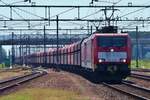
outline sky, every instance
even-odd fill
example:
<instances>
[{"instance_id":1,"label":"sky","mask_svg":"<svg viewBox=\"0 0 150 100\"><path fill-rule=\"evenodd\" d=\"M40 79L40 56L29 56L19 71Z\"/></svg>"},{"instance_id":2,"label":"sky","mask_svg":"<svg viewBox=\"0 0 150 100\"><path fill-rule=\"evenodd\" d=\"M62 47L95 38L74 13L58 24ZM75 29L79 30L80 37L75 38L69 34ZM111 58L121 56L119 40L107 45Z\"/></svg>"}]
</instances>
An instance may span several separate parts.
<instances>
[{"instance_id":1,"label":"sky","mask_svg":"<svg viewBox=\"0 0 150 100\"><path fill-rule=\"evenodd\" d=\"M43 4L56 5L90 5L88 4L92 1L90 0L32 0L32 1L37 3L38 4L42 4L45 5ZM122 4L123 5L128 4L128 2L132 2L132 4L137 5L144 4L144 3L148 4L146 3L150 1L148 0L99 0L99 1L114 2L119 2L118 5ZM94 4L103 5L106 3L102 2L99 2ZM107 4L109 4L108 2Z\"/></svg>"},{"instance_id":2,"label":"sky","mask_svg":"<svg viewBox=\"0 0 150 100\"><path fill-rule=\"evenodd\" d=\"M92 1L90 0L32 0L32 2L36 2L36 4L41 4L42 5L46 4L47 6L47 4L52 5L90 5L88 4ZM124 5L129 3L127 2L132 2L132 3L137 5L149 2L149 0L99 0L99 1L114 2L119 2L118 5L123 4ZM104 3L105 2L101 2L97 3L94 3L99 5L101 4L102 6ZM12 0L6 0L9 1L14 1Z\"/></svg>"},{"instance_id":3,"label":"sky","mask_svg":"<svg viewBox=\"0 0 150 100\"><path fill-rule=\"evenodd\" d=\"M88 4L92 1L90 0L32 0L30 1L35 2L36 5L78 5L90 5ZM115 5L127 5L132 2L132 5L150 5L150 0L99 0L99 2L96 2L92 5L112 5L112 3L105 3L108 2L119 2ZM145 9L140 11L139 11L136 13L131 14L128 16L127 17L131 18L138 17L138 18L142 17L146 18L150 16L149 9ZM24 0L0 0L0 5L3 5L4 3L16 5L31 5L30 3L26 2L21 2ZM69 17L74 18L76 15L77 10L75 8L67 13L60 15L61 18L65 18L69 16ZM43 9L34 9L26 8L22 10L25 10L30 11L35 14L41 16L45 15ZM74 28L79 28L84 26L86 24L84 23L79 23L83 25L68 23L65 27L64 23L61 23L64 29L69 27ZM130 12L137 10L137 8L135 9L121 9L117 12L115 14L119 16L121 16ZM22 28L27 27L27 23L26 22L22 22L14 25L14 23L9 23L11 29L12 28L17 27ZM81 12L81 15L82 17L92 13L98 10L100 10L95 8L91 10L86 9ZM9 16L9 9L3 8L0 9L0 14L7 16ZM52 15L55 15L59 13L68 9L68 8L66 9L52 9ZM28 18L33 18L33 16L31 16L16 9L16 13L17 12L25 18L30 17ZM101 12L99 13L94 15L88 18L98 18L103 15L103 12ZM150 30L150 27L144 27L146 28L141 28L141 30ZM4 26L4 22L0 22L0 28ZM16 14L15 13L13 17L19 18L21 17ZM52 25L48 28L54 28L51 26L55 26L56 23L51 23ZM8 51L10 48L10 46L8 46L4 48ZM8 31L4 31L8 34L12 33L9 31ZM41 28L42 25L38 26L35 28ZM2 34L5 32L1 31L0 30L0 34ZM130 25L130 23L126 23L124 24ZM36 23L31 23L34 24L38 24ZM134 28L134 23L133 26ZM17 23L16 21L15 23ZM121 25L120 23L119 25ZM132 23L131 24L132 26Z\"/></svg>"}]
</instances>

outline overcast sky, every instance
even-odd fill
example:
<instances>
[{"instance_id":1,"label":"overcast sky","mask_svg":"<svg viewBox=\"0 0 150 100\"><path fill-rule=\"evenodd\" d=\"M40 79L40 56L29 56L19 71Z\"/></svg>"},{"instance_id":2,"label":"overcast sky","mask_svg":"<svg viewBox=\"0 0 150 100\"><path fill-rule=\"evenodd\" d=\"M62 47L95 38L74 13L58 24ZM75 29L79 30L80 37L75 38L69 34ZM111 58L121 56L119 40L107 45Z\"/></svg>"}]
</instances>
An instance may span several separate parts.
<instances>
[{"instance_id":1,"label":"overcast sky","mask_svg":"<svg viewBox=\"0 0 150 100\"><path fill-rule=\"evenodd\" d=\"M36 2L36 4L43 5L90 5L88 4L92 1L90 0L31 0L32 2ZM102 1L113 2L119 2L118 5L122 4L125 5L129 3L127 2L131 2L135 5L138 5L146 3L147 4L150 4L148 2L150 1L148 0L98 0L103 2L96 3L99 5L101 4L102 5L106 4ZM22 0L0 0L3 1L7 3L11 3L20 1L24 1ZM15 3L18 4L22 4L20 3ZM107 4L109 4L108 2Z\"/></svg>"},{"instance_id":2,"label":"overcast sky","mask_svg":"<svg viewBox=\"0 0 150 100\"><path fill-rule=\"evenodd\" d=\"M51 4L49 5L53 4L51 5L55 4L53 5L59 5L57 4L62 5L90 5L88 4L92 1L90 0L32 0L32 1L37 3L38 4ZM127 5L129 1L130 3L131 1L134 5L138 5L146 3L146 4L150 4L150 3L148 3L150 0L98 0L103 2L96 3L99 5L101 4L102 5L106 4L102 1L113 2L119 2L118 5L120 4ZM109 4L108 2L107 4Z\"/></svg>"}]
</instances>

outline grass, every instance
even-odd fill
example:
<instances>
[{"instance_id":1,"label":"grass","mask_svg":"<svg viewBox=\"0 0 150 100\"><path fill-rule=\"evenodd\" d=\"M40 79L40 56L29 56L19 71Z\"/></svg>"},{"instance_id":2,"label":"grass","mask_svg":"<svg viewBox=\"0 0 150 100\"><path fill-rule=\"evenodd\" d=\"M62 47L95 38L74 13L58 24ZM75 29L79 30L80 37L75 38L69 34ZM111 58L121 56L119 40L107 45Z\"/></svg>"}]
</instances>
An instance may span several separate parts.
<instances>
[{"instance_id":1,"label":"grass","mask_svg":"<svg viewBox=\"0 0 150 100\"><path fill-rule=\"evenodd\" d=\"M0 72L0 80L3 79L9 78L20 75L22 73L12 72Z\"/></svg>"},{"instance_id":2,"label":"grass","mask_svg":"<svg viewBox=\"0 0 150 100\"><path fill-rule=\"evenodd\" d=\"M86 97L83 97L82 95L82 97L77 93L72 92L63 90L52 89L44 88L35 88L31 89L27 89L21 90L15 93L12 93L12 94L0 97L0 100L90 100Z\"/></svg>"},{"instance_id":3,"label":"grass","mask_svg":"<svg viewBox=\"0 0 150 100\"><path fill-rule=\"evenodd\" d=\"M3 63L1 64L0 65L0 69L5 68L5 64Z\"/></svg>"},{"instance_id":4,"label":"grass","mask_svg":"<svg viewBox=\"0 0 150 100\"><path fill-rule=\"evenodd\" d=\"M150 69L150 60L139 60L139 68L141 68ZM131 68L137 68L136 65L136 61L134 59L131 63Z\"/></svg>"}]
</instances>

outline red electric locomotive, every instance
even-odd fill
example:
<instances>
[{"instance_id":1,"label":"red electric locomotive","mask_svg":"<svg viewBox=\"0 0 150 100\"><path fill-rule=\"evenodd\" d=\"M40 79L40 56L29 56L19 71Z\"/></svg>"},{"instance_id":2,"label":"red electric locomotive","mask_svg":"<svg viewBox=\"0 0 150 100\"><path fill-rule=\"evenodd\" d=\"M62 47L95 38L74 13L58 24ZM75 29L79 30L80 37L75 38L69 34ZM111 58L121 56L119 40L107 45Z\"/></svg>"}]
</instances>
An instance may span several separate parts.
<instances>
[{"instance_id":1,"label":"red electric locomotive","mask_svg":"<svg viewBox=\"0 0 150 100\"><path fill-rule=\"evenodd\" d=\"M114 33L104 34L96 33L91 36L83 41L82 44L81 48L82 54L82 67L88 68L93 70L96 80L113 81L121 81L122 79L127 77L130 73L131 52L131 47L130 36L129 38L128 34L118 34Z\"/></svg>"}]
</instances>

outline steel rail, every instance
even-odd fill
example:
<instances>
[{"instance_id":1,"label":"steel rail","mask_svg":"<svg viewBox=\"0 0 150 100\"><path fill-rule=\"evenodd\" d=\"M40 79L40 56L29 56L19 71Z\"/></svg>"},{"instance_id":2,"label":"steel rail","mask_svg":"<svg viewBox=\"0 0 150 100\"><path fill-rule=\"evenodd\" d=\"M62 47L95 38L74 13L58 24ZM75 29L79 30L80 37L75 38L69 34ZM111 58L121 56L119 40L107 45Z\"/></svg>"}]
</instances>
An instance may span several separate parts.
<instances>
[{"instance_id":1,"label":"steel rail","mask_svg":"<svg viewBox=\"0 0 150 100\"><path fill-rule=\"evenodd\" d=\"M123 79L122 83L128 86L139 89L143 91L148 92L150 93L150 89L148 88L143 87L135 84L131 84L134 82L130 82L130 84L128 81L124 80Z\"/></svg>"},{"instance_id":2,"label":"steel rail","mask_svg":"<svg viewBox=\"0 0 150 100\"><path fill-rule=\"evenodd\" d=\"M150 99L136 94L134 93L128 92L114 86L115 85L106 84L108 83L103 83L103 85L113 89L117 91L132 97L142 100L147 100Z\"/></svg>"},{"instance_id":3,"label":"steel rail","mask_svg":"<svg viewBox=\"0 0 150 100\"><path fill-rule=\"evenodd\" d=\"M4 80L0 80L0 85L5 83L9 82L23 78L31 75L35 74L37 73L30 73L32 74L22 75L24 76L19 76L11 78Z\"/></svg>"},{"instance_id":4,"label":"steel rail","mask_svg":"<svg viewBox=\"0 0 150 100\"><path fill-rule=\"evenodd\" d=\"M10 80L8 80L5 82L6 81L1 82L0 86L1 85L3 86L1 87L0 88L0 92L4 91L5 90L13 87L18 85L19 84L24 83L28 81L36 78L46 74L45 72L40 73L40 72L36 73L35 73L24 76ZM15 83L15 81L16 81L16 82ZM11 84L11 82L12 82L12 83Z\"/></svg>"},{"instance_id":5,"label":"steel rail","mask_svg":"<svg viewBox=\"0 0 150 100\"><path fill-rule=\"evenodd\" d=\"M150 81L150 76L142 75L133 73L132 72L130 76L136 78L142 79L145 80Z\"/></svg>"},{"instance_id":6,"label":"steel rail","mask_svg":"<svg viewBox=\"0 0 150 100\"><path fill-rule=\"evenodd\" d=\"M130 71L141 72L150 72L150 69L133 69Z\"/></svg>"}]
</instances>

